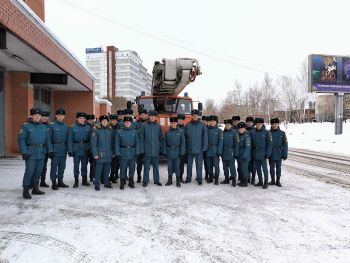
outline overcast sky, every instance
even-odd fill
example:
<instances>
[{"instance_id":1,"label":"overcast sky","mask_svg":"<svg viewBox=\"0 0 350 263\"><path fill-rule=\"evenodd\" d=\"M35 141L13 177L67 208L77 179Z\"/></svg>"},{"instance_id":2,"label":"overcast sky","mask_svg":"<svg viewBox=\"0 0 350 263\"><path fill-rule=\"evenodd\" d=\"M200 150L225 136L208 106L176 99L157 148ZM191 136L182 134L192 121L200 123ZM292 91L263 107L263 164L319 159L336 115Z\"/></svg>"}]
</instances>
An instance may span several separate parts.
<instances>
[{"instance_id":1,"label":"overcast sky","mask_svg":"<svg viewBox=\"0 0 350 263\"><path fill-rule=\"evenodd\" d=\"M350 55L349 13L350 2L337 0L295 0L291 1L275 0L246 0L242 1L230 0L178 0L174 1L156 0L83 0L46 0L46 24L81 61L85 62L85 48L113 45L122 50L128 49L135 50L140 56L148 70L151 74L154 61L164 58L189 57L197 58L201 65L203 73L194 83L189 85L186 90L194 99L204 101L208 98L213 98L219 103L233 86L235 79L239 80L246 89L256 81L261 82L265 71L270 73L274 79L283 74L297 74L302 62L312 53L343 55ZM136 32L117 24L125 25L143 33ZM91 12L103 17L109 21L90 14ZM66 3L81 7L78 9L74 8Z\"/></svg>"}]
</instances>

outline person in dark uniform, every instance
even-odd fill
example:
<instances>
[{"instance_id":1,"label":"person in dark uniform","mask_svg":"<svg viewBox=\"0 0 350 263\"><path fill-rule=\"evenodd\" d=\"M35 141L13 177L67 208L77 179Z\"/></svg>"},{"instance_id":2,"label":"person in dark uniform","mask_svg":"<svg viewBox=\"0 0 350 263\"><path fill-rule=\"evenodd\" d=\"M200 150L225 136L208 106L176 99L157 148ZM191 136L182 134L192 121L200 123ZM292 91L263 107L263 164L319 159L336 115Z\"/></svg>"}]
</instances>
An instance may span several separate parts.
<instances>
[{"instance_id":1,"label":"person in dark uniform","mask_svg":"<svg viewBox=\"0 0 350 263\"><path fill-rule=\"evenodd\" d=\"M48 154L45 155L45 156L43 168L40 179L40 187L48 188L49 186L46 182L47 165L48 161ZM42 115L41 122L42 124L48 127L49 121L50 112L48 111L42 111Z\"/></svg>"},{"instance_id":2,"label":"person in dark uniform","mask_svg":"<svg viewBox=\"0 0 350 263\"><path fill-rule=\"evenodd\" d=\"M141 147L143 147L142 135L144 127L144 125L147 120L148 115L147 117L148 111L145 109L141 109L139 112L139 117L137 121L136 122L136 127L138 131L140 142ZM143 148L142 151L140 148L140 153L137 157L137 183L141 183L142 179L141 172L142 174L142 168L144 160Z\"/></svg>"},{"instance_id":3,"label":"person in dark uniform","mask_svg":"<svg viewBox=\"0 0 350 263\"><path fill-rule=\"evenodd\" d=\"M109 124L109 117L106 115L101 115L99 118L100 124L96 124L94 128L92 133L92 137L90 143L91 151L96 162L95 171L95 178L94 183L96 191L100 191L100 186L101 176L102 176L105 189L106 188L113 188L110 183L109 178L110 169L112 158L114 155L114 147L112 144L112 130Z\"/></svg>"},{"instance_id":4,"label":"person in dark uniform","mask_svg":"<svg viewBox=\"0 0 350 263\"><path fill-rule=\"evenodd\" d=\"M270 131L272 135L272 139L273 143L272 153L269 161L270 167L271 182L268 184L273 185L277 185L278 187L282 187L281 182L280 184L281 172L282 160L284 161L287 159L288 155L288 142L285 131L280 130L279 125L280 122L278 118L274 118L270 121L271 125L271 129ZM275 175L277 175L277 179L275 182Z\"/></svg>"},{"instance_id":5,"label":"person in dark uniform","mask_svg":"<svg viewBox=\"0 0 350 263\"><path fill-rule=\"evenodd\" d=\"M149 119L144 125L144 129L142 135L144 145L143 146L145 159L144 163L144 167L143 186L146 188L149 182L149 176L150 166L152 163L153 170L153 174L154 184L161 186L159 174L159 157L162 151L162 144L163 136L161 126L156 120L158 112L152 110L148 112Z\"/></svg>"},{"instance_id":6,"label":"person in dark uniform","mask_svg":"<svg viewBox=\"0 0 350 263\"><path fill-rule=\"evenodd\" d=\"M111 183L117 183L119 172L119 167L120 163L118 158L115 155L112 159L111 165L111 169L109 179ZM116 136L118 129L119 131L118 120L118 115L116 114L111 114L110 117L110 126L112 129L112 145L114 145L115 136Z\"/></svg>"},{"instance_id":7,"label":"person in dark uniform","mask_svg":"<svg viewBox=\"0 0 350 263\"><path fill-rule=\"evenodd\" d=\"M248 168L249 170L248 183L250 182L253 186L255 183L255 179L256 169L254 168L254 164L253 160L252 151L251 152L251 157ZM250 116L246 117L246 130L251 137L251 132L255 129L254 124L255 126L254 119L254 118Z\"/></svg>"},{"instance_id":8,"label":"person in dark uniform","mask_svg":"<svg viewBox=\"0 0 350 263\"><path fill-rule=\"evenodd\" d=\"M58 188L66 188L70 187L63 182L64 173L66 166L67 152L68 130L68 126L64 122L65 115L66 113L64 109L57 109L56 112L56 116L55 121L50 124L49 126L51 141L53 147L54 155L51 160L51 166L50 175L52 182L52 190L58 190ZM58 178L58 182L56 181Z\"/></svg>"},{"instance_id":9,"label":"person in dark uniform","mask_svg":"<svg viewBox=\"0 0 350 263\"><path fill-rule=\"evenodd\" d=\"M256 127L251 133L251 138L253 153L254 165L257 170L259 181L255 186L263 186L263 190L268 188L268 175L267 160L271 157L272 149L272 136L270 131L266 130L264 123L264 118L256 118L255 121ZM264 175L264 182L262 176L262 170Z\"/></svg>"},{"instance_id":10,"label":"person in dark uniform","mask_svg":"<svg viewBox=\"0 0 350 263\"><path fill-rule=\"evenodd\" d=\"M207 162L209 177L207 183L213 183L213 177L215 181L214 184L216 185L220 184L218 183L220 172L219 164L220 160L220 156L222 155L223 141L223 135L221 130L218 126L218 116L214 115L210 115L212 116L209 116L208 137L208 148L206 158L207 158ZM215 167L215 175L213 170Z\"/></svg>"},{"instance_id":11,"label":"person in dark uniform","mask_svg":"<svg viewBox=\"0 0 350 263\"><path fill-rule=\"evenodd\" d=\"M126 183L126 178L127 170L129 170L129 181L128 186L131 188L135 188L134 182L135 166L135 162L136 156L140 155L141 146L140 143L140 138L138 130L132 127L133 118L130 116L125 116L123 120L124 126L123 128L118 130L115 139L115 153L117 158L120 159L120 189L123 190Z\"/></svg>"},{"instance_id":12,"label":"person in dark uniform","mask_svg":"<svg viewBox=\"0 0 350 263\"><path fill-rule=\"evenodd\" d=\"M178 121L178 128L183 131L184 135L186 134L185 128L186 130L185 120L186 116L183 114L179 114L177 115ZM186 152L185 154L180 156L180 183L184 183L183 175L184 173L184 167L186 160ZM185 149L186 151L186 146Z\"/></svg>"},{"instance_id":13,"label":"person in dark uniform","mask_svg":"<svg viewBox=\"0 0 350 263\"><path fill-rule=\"evenodd\" d=\"M163 154L167 156L168 176L168 182L164 185L169 186L173 184L172 177L174 172L176 176L176 186L181 188L180 177L180 156L185 156L185 138L184 134L182 130L178 128L178 117L170 117L170 126L169 130L165 133L163 141Z\"/></svg>"},{"instance_id":14,"label":"person in dark uniform","mask_svg":"<svg viewBox=\"0 0 350 263\"><path fill-rule=\"evenodd\" d=\"M42 111L38 108L32 108L30 112L32 119L27 122L28 123L23 124L19 132L18 138L18 142L20 150L22 157L25 162L25 171L22 184L23 188L23 199L30 199L32 198L29 192L30 185L34 182L32 193L34 195L42 195L46 192L42 192L39 188L39 181L43 168L45 157L47 153L50 158L53 156L53 151L50 138L49 131L48 127L40 122Z\"/></svg>"},{"instance_id":15,"label":"person in dark uniform","mask_svg":"<svg viewBox=\"0 0 350 263\"><path fill-rule=\"evenodd\" d=\"M238 130L238 124L240 121L240 116L236 115L232 116L233 125L232 129L239 131ZM240 171L239 162L237 162L237 168L238 180L241 180L241 176ZM230 180L233 180L233 178L231 175Z\"/></svg>"},{"instance_id":16,"label":"person in dark uniform","mask_svg":"<svg viewBox=\"0 0 350 263\"><path fill-rule=\"evenodd\" d=\"M239 158L238 160L242 175L241 178L241 182L237 184L239 185L237 186L243 187L247 187L248 185L248 176L249 174L248 167L251 156L251 139L249 135L246 130L246 123L242 122L239 122L237 126L239 134L239 142L240 146L239 153Z\"/></svg>"},{"instance_id":17,"label":"person in dark uniform","mask_svg":"<svg viewBox=\"0 0 350 263\"><path fill-rule=\"evenodd\" d=\"M238 124L240 121L240 116L235 116L237 115L233 116L232 117L233 125L233 129L237 130L238 128Z\"/></svg>"},{"instance_id":18,"label":"person in dark uniform","mask_svg":"<svg viewBox=\"0 0 350 263\"><path fill-rule=\"evenodd\" d=\"M233 127L233 123L232 119L226 119L228 120L224 120L225 128L223 134L223 149L222 156L223 168L225 177L224 181L221 182L221 184L229 184L230 180L230 174L233 178L232 183L233 188L234 187L236 186L236 179L237 173L236 175L235 159L239 159L239 137L238 130L235 130L231 127Z\"/></svg>"},{"instance_id":19,"label":"person in dark uniform","mask_svg":"<svg viewBox=\"0 0 350 263\"><path fill-rule=\"evenodd\" d=\"M74 167L73 169L75 182L72 188L78 188L79 180L79 166L81 166L82 186L91 186L88 182L87 175L87 168L90 151L90 141L91 137L92 129L86 122L86 113L82 112L76 112L76 123L72 125L69 129L68 134L68 156L73 157Z\"/></svg>"},{"instance_id":20,"label":"person in dark uniform","mask_svg":"<svg viewBox=\"0 0 350 263\"><path fill-rule=\"evenodd\" d=\"M89 160L88 158L90 164L89 175L90 182L93 182L94 180L95 160L92 155L91 150L90 148L89 158ZM91 127L91 131L94 126L95 124L95 115L93 114L87 114L86 118L87 124Z\"/></svg>"},{"instance_id":21,"label":"person in dark uniform","mask_svg":"<svg viewBox=\"0 0 350 263\"><path fill-rule=\"evenodd\" d=\"M202 180L203 158L203 154L208 148L208 133L207 129L204 124L202 124L199 118L199 114L200 114L199 110L192 110L192 120L186 126L186 131L185 138L186 142L187 162L187 175L185 183L190 183L192 180L192 171L193 161L195 158L196 168L196 180L198 185L202 185Z\"/></svg>"},{"instance_id":22,"label":"person in dark uniform","mask_svg":"<svg viewBox=\"0 0 350 263\"><path fill-rule=\"evenodd\" d=\"M207 156L207 150L203 152L204 172L205 170L205 181L209 182L208 181L209 175L208 171ZM203 125L207 128L208 128L209 124L209 116L202 116L202 117L201 121Z\"/></svg>"}]
</instances>

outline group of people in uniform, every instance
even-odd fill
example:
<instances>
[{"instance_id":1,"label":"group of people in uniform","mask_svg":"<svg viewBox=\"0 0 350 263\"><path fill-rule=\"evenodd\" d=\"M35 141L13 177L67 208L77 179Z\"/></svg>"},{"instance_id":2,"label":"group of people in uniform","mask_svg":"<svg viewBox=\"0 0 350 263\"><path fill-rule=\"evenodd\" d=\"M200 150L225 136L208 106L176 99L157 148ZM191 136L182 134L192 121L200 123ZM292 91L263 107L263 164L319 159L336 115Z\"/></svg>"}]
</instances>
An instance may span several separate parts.
<instances>
[{"instance_id":1,"label":"group of people in uniform","mask_svg":"<svg viewBox=\"0 0 350 263\"><path fill-rule=\"evenodd\" d=\"M281 172L282 160L287 160L288 150L288 143L286 135L279 127L279 118L270 119L271 129L267 130L262 118L247 117L245 122L241 121L239 116L234 116L230 119L224 120L225 127L223 131L219 128L219 121L217 115L201 116L200 110L191 110L192 120L185 125L186 116L182 114L169 118L170 128L163 134L161 126L157 121L157 112L153 110L149 111L141 109L135 123L132 109L126 109L110 115L101 115L96 122L95 115L82 112L76 112L76 122L70 128L64 121L65 109L56 109L54 122L49 123L50 113L34 107L30 112L30 118L22 125L18 137L19 148L25 163L25 171L23 179L23 198L32 199L31 195L41 195L46 194L39 187L50 187L46 182L47 162L51 159L50 177L53 190L70 187L63 182L66 165L67 155L73 158L74 183L73 188L78 188L80 174L82 179L82 186L90 186L89 181L93 183L96 191L100 191L101 183L106 188L113 188L112 184L120 178L120 189L123 190L126 184L131 188L135 188L134 175L136 169L137 175L137 183L141 183L146 188L150 181L149 175L151 164L153 172L153 181L155 185L162 186L159 174L159 163L160 157L165 156L167 160L168 179L165 185L169 186L173 184L173 173L176 177L175 185L180 188L182 183L191 183L193 163L195 162L196 175L195 179L200 186L203 182L203 162L205 174L204 178L207 183L219 184L220 167L221 158L225 178L220 183L235 186L247 187L248 183L267 189L269 184L281 187ZM269 161L271 182L268 182L268 163ZM185 163L187 163L187 173L184 179ZM88 180L88 166L90 162L90 175ZM256 172L259 182L255 183Z\"/></svg>"}]
</instances>

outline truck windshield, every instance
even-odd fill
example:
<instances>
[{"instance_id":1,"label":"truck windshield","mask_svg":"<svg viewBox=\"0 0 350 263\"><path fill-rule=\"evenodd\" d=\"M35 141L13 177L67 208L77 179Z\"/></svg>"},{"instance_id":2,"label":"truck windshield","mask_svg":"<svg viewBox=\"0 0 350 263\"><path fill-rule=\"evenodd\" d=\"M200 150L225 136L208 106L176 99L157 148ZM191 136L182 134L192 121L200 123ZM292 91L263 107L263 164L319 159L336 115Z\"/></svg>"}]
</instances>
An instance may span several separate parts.
<instances>
[{"instance_id":1,"label":"truck windshield","mask_svg":"<svg viewBox=\"0 0 350 263\"><path fill-rule=\"evenodd\" d=\"M155 110L159 113L173 113L190 114L192 109L192 105L191 100L185 99L167 98L163 98L157 97L155 98L141 98L138 100L138 104L140 108L143 108L147 110L147 111L151 110Z\"/></svg>"}]
</instances>

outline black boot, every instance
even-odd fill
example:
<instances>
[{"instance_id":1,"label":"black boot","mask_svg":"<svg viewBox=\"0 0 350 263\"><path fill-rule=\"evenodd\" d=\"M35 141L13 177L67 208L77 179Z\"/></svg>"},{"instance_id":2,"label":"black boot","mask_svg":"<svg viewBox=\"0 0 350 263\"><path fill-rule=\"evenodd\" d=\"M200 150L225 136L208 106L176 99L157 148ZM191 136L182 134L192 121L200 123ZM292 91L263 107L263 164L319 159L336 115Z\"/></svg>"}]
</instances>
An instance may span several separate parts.
<instances>
[{"instance_id":1,"label":"black boot","mask_svg":"<svg viewBox=\"0 0 350 263\"><path fill-rule=\"evenodd\" d=\"M89 180L91 182L95 181L94 180L92 175L90 173Z\"/></svg>"},{"instance_id":2,"label":"black boot","mask_svg":"<svg viewBox=\"0 0 350 263\"><path fill-rule=\"evenodd\" d=\"M213 176L211 175L209 175L207 182L208 183L212 183L213 181Z\"/></svg>"},{"instance_id":3,"label":"black boot","mask_svg":"<svg viewBox=\"0 0 350 263\"><path fill-rule=\"evenodd\" d=\"M172 176L168 176L168 180L166 184L165 185L165 186L169 186L173 184L172 181Z\"/></svg>"},{"instance_id":4,"label":"black boot","mask_svg":"<svg viewBox=\"0 0 350 263\"><path fill-rule=\"evenodd\" d=\"M236 187L236 179L237 178L233 177L231 185L232 187Z\"/></svg>"},{"instance_id":5,"label":"black boot","mask_svg":"<svg viewBox=\"0 0 350 263\"><path fill-rule=\"evenodd\" d=\"M95 186L95 190L98 191L100 191L100 186Z\"/></svg>"},{"instance_id":6,"label":"black boot","mask_svg":"<svg viewBox=\"0 0 350 263\"><path fill-rule=\"evenodd\" d=\"M40 185L40 187L48 188L49 186L47 183L46 185L45 178L41 178Z\"/></svg>"},{"instance_id":7,"label":"black boot","mask_svg":"<svg viewBox=\"0 0 350 263\"><path fill-rule=\"evenodd\" d=\"M112 175L109 177L109 181L112 183L117 183L117 182L114 175Z\"/></svg>"},{"instance_id":8,"label":"black boot","mask_svg":"<svg viewBox=\"0 0 350 263\"><path fill-rule=\"evenodd\" d=\"M207 173L205 173L205 181L209 181L208 180L209 177Z\"/></svg>"},{"instance_id":9,"label":"black boot","mask_svg":"<svg viewBox=\"0 0 350 263\"><path fill-rule=\"evenodd\" d=\"M176 177L176 185L177 187L181 187L181 183L179 182L181 182L181 178L180 177Z\"/></svg>"},{"instance_id":10,"label":"black boot","mask_svg":"<svg viewBox=\"0 0 350 263\"><path fill-rule=\"evenodd\" d=\"M253 186L258 187L264 186L263 185L263 184L260 180L258 183Z\"/></svg>"},{"instance_id":11,"label":"black boot","mask_svg":"<svg viewBox=\"0 0 350 263\"><path fill-rule=\"evenodd\" d=\"M225 179L221 182L219 183L222 184L229 184L229 177L227 176L225 176Z\"/></svg>"},{"instance_id":12,"label":"black boot","mask_svg":"<svg viewBox=\"0 0 350 263\"><path fill-rule=\"evenodd\" d=\"M82 179L82 186L90 186L90 183L88 183L87 176L83 176Z\"/></svg>"},{"instance_id":13,"label":"black boot","mask_svg":"<svg viewBox=\"0 0 350 263\"><path fill-rule=\"evenodd\" d=\"M248 186L248 182L249 181L243 180L239 183L238 182L238 186L241 187L247 187Z\"/></svg>"},{"instance_id":14,"label":"black boot","mask_svg":"<svg viewBox=\"0 0 350 263\"><path fill-rule=\"evenodd\" d=\"M75 182L73 186L73 188L78 188L79 180L76 176L75 178Z\"/></svg>"},{"instance_id":15,"label":"black boot","mask_svg":"<svg viewBox=\"0 0 350 263\"><path fill-rule=\"evenodd\" d=\"M265 180L263 185L263 189L267 189L268 187L268 180Z\"/></svg>"},{"instance_id":16,"label":"black boot","mask_svg":"<svg viewBox=\"0 0 350 263\"><path fill-rule=\"evenodd\" d=\"M123 179L120 179L120 190L124 190L124 187L126 183L126 179L125 178L121 178Z\"/></svg>"},{"instance_id":17,"label":"black boot","mask_svg":"<svg viewBox=\"0 0 350 263\"><path fill-rule=\"evenodd\" d=\"M282 187L281 183L280 182L280 176L277 177L276 186L281 187Z\"/></svg>"},{"instance_id":18,"label":"black boot","mask_svg":"<svg viewBox=\"0 0 350 263\"><path fill-rule=\"evenodd\" d=\"M271 177L271 181L267 184L271 185L275 185L276 184L275 179L274 177Z\"/></svg>"},{"instance_id":19,"label":"black boot","mask_svg":"<svg viewBox=\"0 0 350 263\"><path fill-rule=\"evenodd\" d=\"M29 192L29 187L28 186L24 186L23 189L23 198L26 199L32 199L32 198Z\"/></svg>"},{"instance_id":20,"label":"black boot","mask_svg":"<svg viewBox=\"0 0 350 263\"><path fill-rule=\"evenodd\" d=\"M56 185L60 188L69 188L69 186L64 183L63 180L64 179L58 179L58 184Z\"/></svg>"},{"instance_id":21,"label":"black boot","mask_svg":"<svg viewBox=\"0 0 350 263\"><path fill-rule=\"evenodd\" d=\"M183 173L182 176L181 174L179 178L180 182L180 183L184 183L183 177Z\"/></svg>"},{"instance_id":22,"label":"black boot","mask_svg":"<svg viewBox=\"0 0 350 263\"><path fill-rule=\"evenodd\" d=\"M219 185L218 178L218 176L215 176L215 181L214 185Z\"/></svg>"},{"instance_id":23,"label":"black boot","mask_svg":"<svg viewBox=\"0 0 350 263\"><path fill-rule=\"evenodd\" d=\"M138 174L137 177L137 183L141 183L142 179L141 174Z\"/></svg>"},{"instance_id":24,"label":"black boot","mask_svg":"<svg viewBox=\"0 0 350 263\"><path fill-rule=\"evenodd\" d=\"M253 185L255 184L255 175L252 175L251 182L250 181L251 185Z\"/></svg>"},{"instance_id":25,"label":"black boot","mask_svg":"<svg viewBox=\"0 0 350 263\"><path fill-rule=\"evenodd\" d=\"M163 185L159 182L155 182L154 184L158 186L162 186Z\"/></svg>"},{"instance_id":26,"label":"black boot","mask_svg":"<svg viewBox=\"0 0 350 263\"><path fill-rule=\"evenodd\" d=\"M57 185L56 180L52 180L52 190L58 190L58 186Z\"/></svg>"},{"instance_id":27,"label":"black boot","mask_svg":"<svg viewBox=\"0 0 350 263\"><path fill-rule=\"evenodd\" d=\"M129 180L129 184L127 185L131 188L135 188L134 181L134 177L130 177Z\"/></svg>"},{"instance_id":28,"label":"black boot","mask_svg":"<svg viewBox=\"0 0 350 263\"><path fill-rule=\"evenodd\" d=\"M32 195L41 195L45 194L45 192L41 191L40 191L39 187L39 183L35 183L37 184L34 184L34 186L32 190Z\"/></svg>"}]
</instances>

